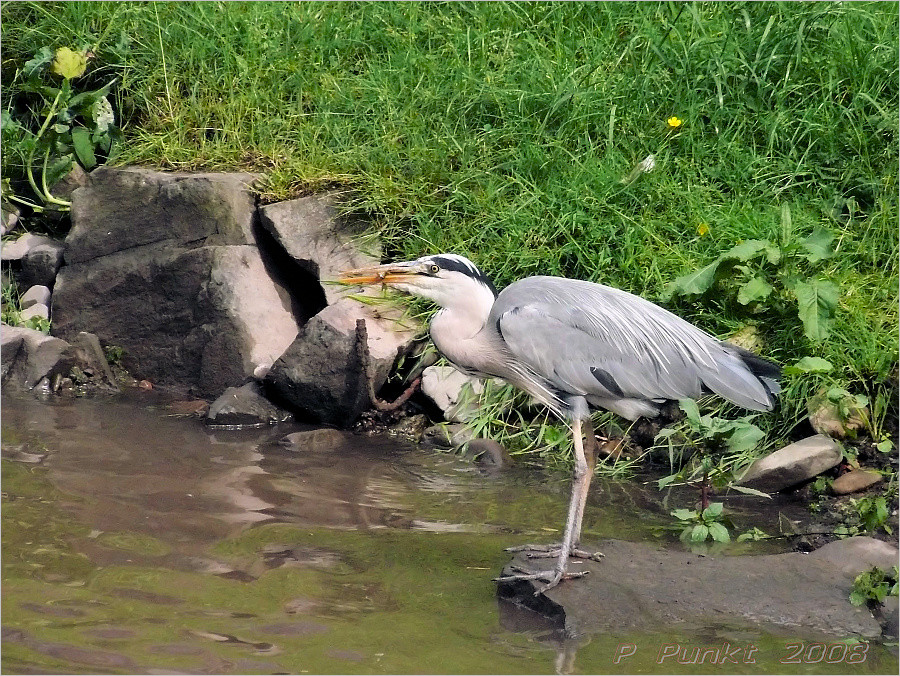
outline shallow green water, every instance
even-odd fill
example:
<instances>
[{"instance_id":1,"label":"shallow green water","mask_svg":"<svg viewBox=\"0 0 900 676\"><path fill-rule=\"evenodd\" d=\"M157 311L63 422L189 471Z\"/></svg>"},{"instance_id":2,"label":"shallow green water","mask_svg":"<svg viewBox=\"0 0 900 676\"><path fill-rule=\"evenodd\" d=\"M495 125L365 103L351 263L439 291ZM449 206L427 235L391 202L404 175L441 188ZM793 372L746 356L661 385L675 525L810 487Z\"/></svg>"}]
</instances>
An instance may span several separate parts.
<instances>
[{"instance_id":1,"label":"shallow green water","mask_svg":"<svg viewBox=\"0 0 900 676\"><path fill-rule=\"evenodd\" d=\"M297 453L271 443L293 429L214 433L195 420L174 417L131 400L48 402L3 398L3 465L3 645L3 673L896 673L897 659L884 646L837 645L838 637L823 638L822 657L810 637L794 663L796 636L743 627L678 627L664 633L585 636L569 640L534 614L497 601L492 578L507 560L503 547L535 539L553 540L565 514L568 478L519 470L487 477L453 456L425 451L391 440L357 437L350 446ZM668 523L656 489L635 482L597 486L584 519L588 536L647 540L662 537L656 526Z\"/></svg>"}]
</instances>

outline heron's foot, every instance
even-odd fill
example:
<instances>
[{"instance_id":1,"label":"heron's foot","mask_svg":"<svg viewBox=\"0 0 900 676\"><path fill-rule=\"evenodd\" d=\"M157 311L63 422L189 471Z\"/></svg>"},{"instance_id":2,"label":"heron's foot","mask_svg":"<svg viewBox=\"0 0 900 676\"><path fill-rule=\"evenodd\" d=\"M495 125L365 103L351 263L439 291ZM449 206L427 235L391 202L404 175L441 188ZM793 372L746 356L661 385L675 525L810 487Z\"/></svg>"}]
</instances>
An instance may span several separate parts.
<instances>
[{"instance_id":1,"label":"heron's foot","mask_svg":"<svg viewBox=\"0 0 900 676\"><path fill-rule=\"evenodd\" d=\"M499 576L493 581L502 582L529 581L538 580L547 582L546 586L541 587L534 592L536 596L558 585L562 580L575 579L587 575L591 571L568 572L557 568L557 569L534 572L528 570L517 566L511 566L511 570L516 571L513 575Z\"/></svg>"},{"instance_id":2,"label":"heron's foot","mask_svg":"<svg viewBox=\"0 0 900 676\"><path fill-rule=\"evenodd\" d=\"M562 544L539 545L533 544L528 544L506 548L507 552L527 552L526 556L529 558L557 558L561 555L562 549ZM589 552L576 547L572 547L569 552L568 557L599 561L605 556L600 552Z\"/></svg>"}]
</instances>

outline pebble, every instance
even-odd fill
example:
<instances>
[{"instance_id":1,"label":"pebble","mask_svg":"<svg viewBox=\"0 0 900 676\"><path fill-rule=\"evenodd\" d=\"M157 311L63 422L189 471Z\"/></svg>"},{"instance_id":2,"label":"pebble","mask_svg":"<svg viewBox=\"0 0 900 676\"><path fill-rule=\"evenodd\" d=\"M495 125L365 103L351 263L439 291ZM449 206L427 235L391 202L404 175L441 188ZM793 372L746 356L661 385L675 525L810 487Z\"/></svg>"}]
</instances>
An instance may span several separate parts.
<instances>
[{"instance_id":1,"label":"pebble","mask_svg":"<svg viewBox=\"0 0 900 676\"><path fill-rule=\"evenodd\" d=\"M866 489L881 482L883 478L880 474L862 469L856 469L844 474L836 479L832 485L832 491L837 495L844 495L861 491Z\"/></svg>"}]
</instances>

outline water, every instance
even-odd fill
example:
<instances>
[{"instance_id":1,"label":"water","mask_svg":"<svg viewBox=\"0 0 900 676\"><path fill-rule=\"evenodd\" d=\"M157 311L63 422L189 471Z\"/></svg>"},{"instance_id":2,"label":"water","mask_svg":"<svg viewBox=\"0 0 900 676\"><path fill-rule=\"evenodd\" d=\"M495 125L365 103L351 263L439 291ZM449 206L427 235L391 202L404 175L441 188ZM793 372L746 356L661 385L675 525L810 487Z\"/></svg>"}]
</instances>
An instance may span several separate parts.
<instances>
[{"instance_id":1,"label":"water","mask_svg":"<svg viewBox=\"0 0 900 676\"><path fill-rule=\"evenodd\" d=\"M826 643L820 659L814 645L788 664L798 637L742 627L675 628L663 634L587 636L569 640L536 615L498 602L492 578L508 559L503 546L558 538L568 499L568 477L521 470L487 476L455 456L422 450L394 440L359 437L337 448L320 447L299 452L272 443L297 427L252 431L210 431L196 420L174 416L167 407L133 399L41 401L2 398L3 482L3 673L826 673L896 673L897 661L888 649L873 643L857 663L847 662L858 648ZM597 486L584 516L587 536L639 540L669 538L657 527L672 522L654 487L631 482ZM678 663L698 659L690 650L727 644L742 649L724 665Z\"/></svg>"}]
</instances>

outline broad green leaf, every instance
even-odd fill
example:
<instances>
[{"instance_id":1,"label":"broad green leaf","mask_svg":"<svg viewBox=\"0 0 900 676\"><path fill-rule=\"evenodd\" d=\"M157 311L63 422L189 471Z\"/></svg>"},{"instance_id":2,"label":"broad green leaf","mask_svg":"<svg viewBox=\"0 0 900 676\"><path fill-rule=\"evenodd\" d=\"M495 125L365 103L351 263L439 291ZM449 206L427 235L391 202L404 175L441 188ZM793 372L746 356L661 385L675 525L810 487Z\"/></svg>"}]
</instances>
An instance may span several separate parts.
<instances>
[{"instance_id":1,"label":"broad green leaf","mask_svg":"<svg viewBox=\"0 0 900 676\"><path fill-rule=\"evenodd\" d=\"M889 453L893 448L893 442L889 439L885 439L875 445L877 450L882 453Z\"/></svg>"},{"instance_id":2,"label":"broad green leaf","mask_svg":"<svg viewBox=\"0 0 900 676\"><path fill-rule=\"evenodd\" d=\"M763 277L754 277L740 287L737 298L739 303L744 305L767 298L773 292L773 287Z\"/></svg>"},{"instance_id":3,"label":"broad green leaf","mask_svg":"<svg viewBox=\"0 0 900 676\"><path fill-rule=\"evenodd\" d=\"M733 452L741 452L754 449L766 434L758 427L749 423L737 428L731 435L726 442L727 448Z\"/></svg>"},{"instance_id":4,"label":"broad green leaf","mask_svg":"<svg viewBox=\"0 0 900 676\"><path fill-rule=\"evenodd\" d=\"M56 52L51 68L52 72L68 80L79 77L85 73L87 62L86 57L84 52L76 52L67 47L60 47Z\"/></svg>"},{"instance_id":5,"label":"broad green leaf","mask_svg":"<svg viewBox=\"0 0 900 676\"><path fill-rule=\"evenodd\" d=\"M704 524L697 524L692 529L690 538L692 542L704 542L707 538L709 534L709 528Z\"/></svg>"},{"instance_id":6,"label":"broad green leaf","mask_svg":"<svg viewBox=\"0 0 900 676\"><path fill-rule=\"evenodd\" d=\"M94 152L90 132L81 126L72 130L72 140L75 153L80 163L86 170L90 170L98 164Z\"/></svg>"},{"instance_id":7,"label":"broad green leaf","mask_svg":"<svg viewBox=\"0 0 900 676\"><path fill-rule=\"evenodd\" d=\"M722 255L722 259L731 259L746 262L758 255L761 252L772 246L771 242L767 240L747 240L737 245Z\"/></svg>"},{"instance_id":8,"label":"broad green leaf","mask_svg":"<svg viewBox=\"0 0 900 676\"><path fill-rule=\"evenodd\" d=\"M735 490L742 493L771 499L771 495L762 491L755 489L743 486L733 484L730 487Z\"/></svg>"},{"instance_id":9,"label":"broad green leaf","mask_svg":"<svg viewBox=\"0 0 900 676\"><path fill-rule=\"evenodd\" d=\"M679 406L690 422L694 424L695 427L701 425L701 418L698 405L693 399L683 399L679 401Z\"/></svg>"},{"instance_id":10,"label":"broad green leaf","mask_svg":"<svg viewBox=\"0 0 900 676\"><path fill-rule=\"evenodd\" d=\"M727 528L722 523L715 522L708 525L709 533L714 541L724 543L730 542L730 536Z\"/></svg>"},{"instance_id":11,"label":"broad green leaf","mask_svg":"<svg viewBox=\"0 0 900 676\"><path fill-rule=\"evenodd\" d=\"M26 78L32 76L39 68L48 63L53 59L53 52L50 47L46 46L40 49L32 59L26 62L23 68L23 74Z\"/></svg>"},{"instance_id":12,"label":"broad green leaf","mask_svg":"<svg viewBox=\"0 0 900 676\"><path fill-rule=\"evenodd\" d=\"M682 521L690 521L695 519L700 515L695 510L681 509L676 509L671 512L671 515L678 519Z\"/></svg>"},{"instance_id":13,"label":"broad green leaf","mask_svg":"<svg viewBox=\"0 0 900 676\"><path fill-rule=\"evenodd\" d=\"M784 373L790 375L805 373L822 373L829 372L833 369L833 365L828 361L822 358L813 356L806 356L801 359L795 364L784 368Z\"/></svg>"},{"instance_id":14,"label":"broad green leaf","mask_svg":"<svg viewBox=\"0 0 900 676\"><path fill-rule=\"evenodd\" d=\"M675 481L677 479L677 475L673 474L665 477L660 478L658 481L658 488L660 489L664 488Z\"/></svg>"},{"instance_id":15,"label":"broad green leaf","mask_svg":"<svg viewBox=\"0 0 900 676\"><path fill-rule=\"evenodd\" d=\"M834 238L833 234L824 228L816 228L801 244L802 248L807 252L805 257L811 264L828 258L834 253L831 244Z\"/></svg>"},{"instance_id":16,"label":"broad green leaf","mask_svg":"<svg viewBox=\"0 0 900 676\"><path fill-rule=\"evenodd\" d=\"M781 249L777 245L772 244L765 248L766 257L769 263L773 265L777 265L781 261L782 255Z\"/></svg>"},{"instance_id":17,"label":"broad green leaf","mask_svg":"<svg viewBox=\"0 0 900 676\"><path fill-rule=\"evenodd\" d=\"M858 591L852 591L849 596L849 600L853 606L861 606L866 600L866 596Z\"/></svg>"},{"instance_id":18,"label":"broad green leaf","mask_svg":"<svg viewBox=\"0 0 900 676\"><path fill-rule=\"evenodd\" d=\"M701 269L679 277L669 284L666 295L670 298L676 294L691 295L698 295L704 293L712 286L716 279L716 274L723 259L719 258Z\"/></svg>"},{"instance_id":19,"label":"broad green leaf","mask_svg":"<svg viewBox=\"0 0 900 676\"><path fill-rule=\"evenodd\" d=\"M724 505L720 502L714 502L709 504L703 512L702 515L704 519L715 519L722 515Z\"/></svg>"},{"instance_id":20,"label":"broad green leaf","mask_svg":"<svg viewBox=\"0 0 900 676\"><path fill-rule=\"evenodd\" d=\"M839 290L835 284L827 280L816 278L806 282L798 281L793 286L793 290L796 296L798 304L798 314L804 326L805 335L812 341L821 342L829 335L834 313L839 301Z\"/></svg>"}]
</instances>

